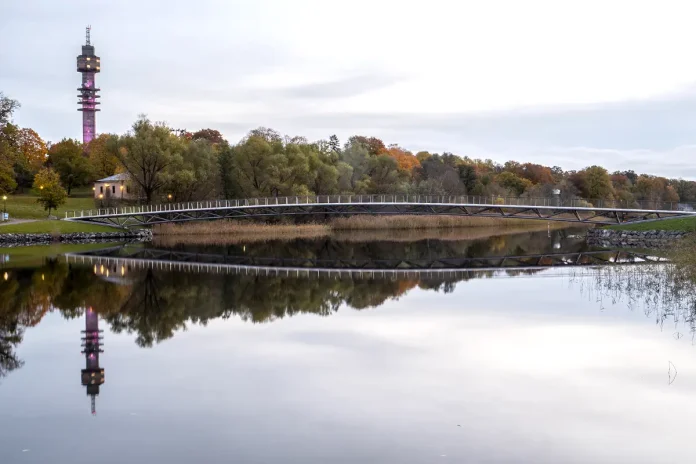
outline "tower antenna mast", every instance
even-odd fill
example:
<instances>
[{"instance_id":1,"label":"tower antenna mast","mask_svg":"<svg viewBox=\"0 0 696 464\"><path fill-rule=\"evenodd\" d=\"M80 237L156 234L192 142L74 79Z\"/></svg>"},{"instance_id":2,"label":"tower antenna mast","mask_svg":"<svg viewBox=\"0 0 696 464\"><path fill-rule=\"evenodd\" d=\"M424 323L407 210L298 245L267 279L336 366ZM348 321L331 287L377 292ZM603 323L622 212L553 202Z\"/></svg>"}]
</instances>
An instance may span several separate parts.
<instances>
[{"instance_id":1,"label":"tower antenna mast","mask_svg":"<svg viewBox=\"0 0 696 464\"><path fill-rule=\"evenodd\" d=\"M82 52L77 58L77 70L82 76L81 85L78 89L79 106L78 111L83 112L83 143L86 147L92 139L96 136L96 117L95 113L99 111L99 93L100 89L96 86L95 78L96 74L100 72L100 57L95 54L95 49L91 42L91 25L88 25L85 30L86 36L86 43L82 47Z\"/></svg>"}]
</instances>

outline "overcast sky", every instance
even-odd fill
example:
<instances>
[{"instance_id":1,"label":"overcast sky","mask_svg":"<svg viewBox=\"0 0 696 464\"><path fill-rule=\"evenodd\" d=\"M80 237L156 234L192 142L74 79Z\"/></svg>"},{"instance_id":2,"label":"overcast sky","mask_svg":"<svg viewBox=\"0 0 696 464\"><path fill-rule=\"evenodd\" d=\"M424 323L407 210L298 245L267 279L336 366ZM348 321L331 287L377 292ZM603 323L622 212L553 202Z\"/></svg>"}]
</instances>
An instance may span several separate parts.
<instances>
[{"instance_id":1,"label":"overcast sky","mask_svg":"<svg viewBox=\"0 0 696 464\"><path fill-rule=\"evenodd\" d=\"M97 81L102 90L102 112L97 115L97 132L125 132L140 113L191 131L206 127L217 128L233 142L253 128L266 125L288 135L303 135L312 140L335 134L343 141L352 134L374 135L412 150L449 151L462 155L536 162L573 169L596 163L607 167L696 179L696 61L694 57L696 4L692 1L516 1L273 0L0 0L0 90L23 104L15 121L35 129L46 139L81 138L81 115L76 109L79 82L75 60L84 41L84 26L93 25L92 41L103 67Z\"/></svg>"}]
</instances>

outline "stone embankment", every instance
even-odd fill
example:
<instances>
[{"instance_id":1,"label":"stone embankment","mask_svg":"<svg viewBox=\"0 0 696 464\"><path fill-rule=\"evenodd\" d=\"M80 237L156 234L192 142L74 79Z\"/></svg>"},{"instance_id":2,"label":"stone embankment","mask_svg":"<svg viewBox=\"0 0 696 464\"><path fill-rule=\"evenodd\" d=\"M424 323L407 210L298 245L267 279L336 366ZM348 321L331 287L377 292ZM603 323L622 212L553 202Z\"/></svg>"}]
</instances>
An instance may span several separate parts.
<instances>
[{"instance_id":1,"label":"stone embankment","mask_svg":"<svg viewBox=\"0 0 696 464\"><path fill-rule=\"evenodd\" d=\"M587 243L591 245L605 247L640 248L662 248L670 245L689 234L687 232L679 231L637 231L621 230L599 229L589 229L587 232Z\"/></svg>"},{"instance_id":2,"label":"stone embankment","mask_svg":"<svg viewBox=\"0 0 696 464\"><path fill-rule=\"evenodd\" d=\"M3 234L0 233L0 247L7 247L27 245L37 245L55 243L74 243L78 244L104 242L109 241L152 241L152 231L149 229L140 229L140 230L117 232L85 233L86 232L72 233L67 233L58 235L46 233L32 234L19 234L15 233Z\"/></svg>"}]
</instances>

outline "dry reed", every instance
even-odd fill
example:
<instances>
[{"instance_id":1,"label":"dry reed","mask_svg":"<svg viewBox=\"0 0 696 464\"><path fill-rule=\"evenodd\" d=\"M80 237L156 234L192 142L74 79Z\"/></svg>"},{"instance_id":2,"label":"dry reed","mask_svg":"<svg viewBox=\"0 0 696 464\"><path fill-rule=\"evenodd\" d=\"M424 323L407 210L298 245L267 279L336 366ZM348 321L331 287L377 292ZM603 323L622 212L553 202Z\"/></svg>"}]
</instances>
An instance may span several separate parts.
<instances>
[{"instance_id":1,"label":"dry reed","mask_svg":"<svg viewBox=\"0 0 696 464\"><path fill-rule=\"evenodd\" d=\"M538 224L521 227L509 227L505 228L489 227L458 228L442 229L409 229L375 230L338 230L331 234L332 239L337 241L352 242L383 241L400 242L409 242L428 239L445 241L476 240L489 238L493 236L510 235L528 232L546 231L549 225L538 220Z\"/></svg>"},{"instance_id":2,"label":"dry reed","mask_svg":"<svg viewBox=\"0 0 696 464\"><path fill-rule=\"evenodd\" d=\"M522 219L483 217L439 216L421 216L396 215L392 216L356 216L345 218L336 218L330 222L331 229L335 231L346 230L383 230L406 229L450 229L483 227L508 228L544 229L548 227L546 221ZM568 227L568 223L552 222L551 228L563 228Z\"/></svg>"},{"instance_id":3,"label":"dry reed","mask_svg":"<svg viewBox=\"0 0 696 464\"><path fill-rule=\"evenodd\" d=\"M194 222L178 224L161 224L153 226L153 235L159 236L184 235L208 236L215 235L245 235L275 237L288 237L299 236L306 237L327 235L331 233L330 225L324 224L271 224L252 222L245 222L229 220L206 222Z\"/></svg>"}]
</instances>

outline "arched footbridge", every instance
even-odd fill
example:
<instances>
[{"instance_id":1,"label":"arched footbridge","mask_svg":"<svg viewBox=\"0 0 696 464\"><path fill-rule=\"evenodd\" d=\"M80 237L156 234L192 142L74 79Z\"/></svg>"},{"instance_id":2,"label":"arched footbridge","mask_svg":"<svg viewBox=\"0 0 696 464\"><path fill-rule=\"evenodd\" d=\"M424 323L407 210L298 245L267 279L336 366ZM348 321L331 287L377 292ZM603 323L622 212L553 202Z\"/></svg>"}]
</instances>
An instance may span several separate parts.
<instances>
[{"instance_id":1,"label":"arched footbridge","mask_svg":"<svg viewBox=\"0 0 696 464\"><path fill-rule=\"evenodd\" d=\"M635 203L628 206L620 202L602 201L590 203L580 200L561 201L553 198L514 198L457 196L377 195L333 195L329 196L302 196L206 201L122 207L66 212L64 220L104 224L125 227L191 221L312 215L317 216L384 215L421 215L529 219L606 225L649 221L696 215L690 207L681 204L665 202Z\"/></svg>"}]
</instances>

